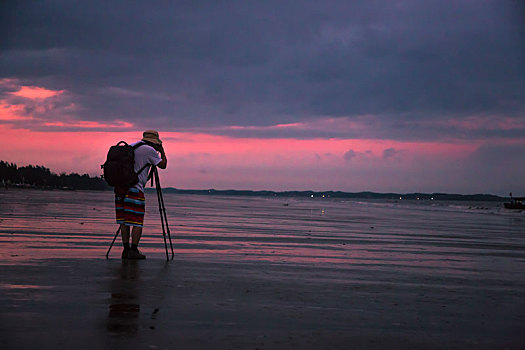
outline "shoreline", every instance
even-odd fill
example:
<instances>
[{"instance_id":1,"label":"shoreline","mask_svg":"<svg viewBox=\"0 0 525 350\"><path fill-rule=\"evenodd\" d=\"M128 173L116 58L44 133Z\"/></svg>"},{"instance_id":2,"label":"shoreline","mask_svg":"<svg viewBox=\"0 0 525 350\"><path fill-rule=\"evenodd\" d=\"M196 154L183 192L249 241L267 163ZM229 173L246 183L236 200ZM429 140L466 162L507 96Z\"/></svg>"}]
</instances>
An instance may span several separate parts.
<instances>
[{"instance_id":1,"label":"shoreline","mask_svg":"<svg viewBox=\"0 0 525 350\"><path fill-rule=\"evenodd\" d=\"M369 192L317 191L306 190L302 191L239 190L218 190L212 189L206 190L184 189L179 189L171 187L162 188L164 193L190 195L248 197L258 197L265 198L269 197L284 198L310 198L318 200L321 199L356 199L378 200L437 201L461 201L484 202L502 202L509 201L511 197L505 197L489 194L465 194L443 193L391 193ZM17 185L11 185L8 189L0 188L0 192L6 192L10 190L29 190L52 191L113 192L112 188L104 189L86 189L64 188L48 188ZM156 193L156 188L149 187L145 188L145 193Z\"/></svg>"}]
</instances>

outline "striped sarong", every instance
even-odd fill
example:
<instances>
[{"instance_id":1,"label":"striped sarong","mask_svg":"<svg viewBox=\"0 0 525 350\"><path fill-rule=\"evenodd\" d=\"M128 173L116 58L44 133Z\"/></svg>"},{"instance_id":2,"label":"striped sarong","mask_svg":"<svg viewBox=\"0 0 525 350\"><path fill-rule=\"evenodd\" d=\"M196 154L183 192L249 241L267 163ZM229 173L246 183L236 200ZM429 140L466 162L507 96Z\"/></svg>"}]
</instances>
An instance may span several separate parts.
<instances>
[{"instance_id":1,"label":"striped sarong","mask_svg":"<svg viewBox=\"0 0 525 350\"><path fill-rule=\"evenodd\" d=\"M145 200L144 193L135 188L130 188L124 196L115 194L115 202L116 220L117 224L124 224L128 226L132 226L143 227L143 223L145 210Z\"/></svg>"}]
</instances>

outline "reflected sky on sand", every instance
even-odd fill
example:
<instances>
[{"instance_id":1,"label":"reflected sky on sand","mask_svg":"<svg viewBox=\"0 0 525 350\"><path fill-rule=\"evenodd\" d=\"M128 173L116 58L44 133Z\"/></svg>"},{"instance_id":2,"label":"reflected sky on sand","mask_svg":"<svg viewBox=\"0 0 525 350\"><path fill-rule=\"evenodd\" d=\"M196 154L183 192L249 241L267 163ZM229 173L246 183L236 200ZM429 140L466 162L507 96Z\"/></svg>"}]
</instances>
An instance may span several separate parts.
<instances>
[{"instance_id":1,"label":"reflected sky on sand","mask_svg":"<svg viewBox=\"0 0 525 350\"><path fill-rule=\"evenodd\" d=\"M331 267L368 270L413 269L421 272L460 275L473 273L498 274L503 270L513 273L524 257L525 235L525 213L508 211L502 208L501 203L478 203L423 201L367 201L331 199L229 197L168 194L164 196L176 256L181 259L201 261L254 262ZM0 192L0 249L4 258L2 264L21 263L50 258L103 258L118 227L114 222L113 201L111 192L10 190ZM149 258L160 259L165 258L164 243L155 193L148 193L144 233L140 247ZM120 258L121 245L119 236L109 258Z\"/></svg>"},{"instance_id":2,"label":"reflected sky on sand","mask_svg":"<svg viewBox=\"0 0 525 350\"><path fill-rule=\"evenodd\" d=\"M33 348L32 338L41 340L42 349L71 348L221 348L266 348L270 347L314 349L324 348L345 349L352 343L358 348L437 348L441 349L518 348L525 343L521 333L524 326L525 212L503 210L501 203L476 203L420 201L381 201L321 199L230 197L164 194L175 252L175 260L167 263L155 194L148 194L145 233L140 247L148 258L144 261L122 261L120 241L116 242L107 261L104 256L117 229L113 216L113 198L110 192L81 192L10 190L0 192L0 310L5 332L0 328L0 336L17 349Z\"/></svg>"}]
</instances>

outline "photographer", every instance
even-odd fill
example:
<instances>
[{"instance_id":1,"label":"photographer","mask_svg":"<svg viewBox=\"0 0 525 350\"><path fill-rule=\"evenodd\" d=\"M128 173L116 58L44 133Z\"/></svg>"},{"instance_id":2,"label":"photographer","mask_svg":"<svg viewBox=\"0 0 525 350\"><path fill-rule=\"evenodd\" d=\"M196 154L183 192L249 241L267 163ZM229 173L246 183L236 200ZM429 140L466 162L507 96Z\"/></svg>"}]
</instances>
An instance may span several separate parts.
<instances>
[{"instance_id":1,"label":"photographer","mask_svg":"<svg viewBox=\"0 0 525 350\"><path fill-rule=\"evenodd\" d=\"M141 254L138 249L138 245L142 234L145 206L144 187L148 178L149 170L152 165L162 169L167 168L167 158L157 131L153 130L146 130L143 134L142 140L130 145L137 146L134 151L135 165L134 163L135 172L141 172L137 174L139 180L137 184L128 189L127 193L123 195L115 194L116 221L120 226L124 250L122 253L122 259L145 259L145 255ZM130 234L131 236L131 246L130 243Z\"/></svg>"}]
</instances>

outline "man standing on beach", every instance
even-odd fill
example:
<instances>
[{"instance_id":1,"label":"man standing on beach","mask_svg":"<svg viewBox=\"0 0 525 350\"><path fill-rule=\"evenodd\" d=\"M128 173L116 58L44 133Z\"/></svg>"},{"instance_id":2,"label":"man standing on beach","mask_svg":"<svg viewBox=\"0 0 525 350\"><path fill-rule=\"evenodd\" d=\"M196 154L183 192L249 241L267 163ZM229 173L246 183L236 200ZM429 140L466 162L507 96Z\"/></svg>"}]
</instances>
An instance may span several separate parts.
<instances>
[{"instance_id":1,"label":"man standing on beach","mask_svg":"<svg viewBox=\"0 0 525 350\"><path fill-rule=\"evenodd\" d=\"M142 234L145 206L144 187L148 179L149 170L152 165L162 169L167 168L167 158L157 131L153 130L146 130L143 134L142 140L130 145L133 146L140 145L134 149L135 164L134 165L135 173L143 169L138 175L138 183L130 188L124 195L115 194L116 221L120 226L124 250L122 254L122 259L145 259L145 255L141 254L138 249L138 245ZM131 244L130 243L130 230L131 226Z\"/></svg>"}]
</instances>

